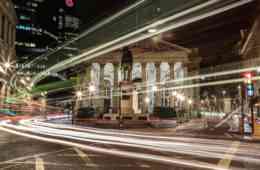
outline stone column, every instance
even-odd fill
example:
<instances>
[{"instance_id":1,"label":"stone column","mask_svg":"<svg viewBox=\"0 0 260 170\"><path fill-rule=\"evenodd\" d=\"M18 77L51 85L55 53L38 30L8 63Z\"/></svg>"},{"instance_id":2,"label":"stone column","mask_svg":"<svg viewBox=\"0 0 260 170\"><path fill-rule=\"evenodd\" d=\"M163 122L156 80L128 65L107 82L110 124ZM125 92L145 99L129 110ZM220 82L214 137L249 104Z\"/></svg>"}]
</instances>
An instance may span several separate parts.
<instances>
[{"instance_id":1,"label":"stone column","mask_svg":"<svg viewBox=\"0 0 260 170\"><path fill-rule=\"evenodd\" d=\"M119 104L119 96L115 96L118 95L119 85L119 78L118 74L119 70L119 65L118 63L114 63L114 80L113 91L113 95L112 99L113 98L112 102L113 106L113 110L116 114L118 112Z\"/></svg>"},{"instance_id":2,"label":"stone column","mask_svg":"<svg viewBox=\"0 0 260 170\"><path fill-rule=\"evenodd\" d=\"M106 64L102 63L100 65L100 83L99 87L96 88L99 88L100 93L99 94L100 96L104 96L105 94L105 87L104 72L105 65ZM104 113L104 98L100 97L102 98L98 99L95 100L98 108L100 109L98 110L102 113Z\"/></svg>"},{"instance_id":3,"label":"stone column","mask_svg":"<svg viewBox=\"0 0 260 170\"><path fill-rule=\"evenodd\" d=\"M104 95L103 90L104 92L105 83L104 76L104 72L105 64L100 64L100 91L103 92L99 95Z\"/></svg>"},{"instance_id":4,"label":"stone column","mask_svg":"<svg viewBox=\"0 0 260 170\"><path fill-rule=\"evenodd\" d=\"M170 69L170 80L174 80L175 76L174 78L174 68L175 64L176 63L173 62L169 63Z\"/></svg>"},{"instance_id":5,"label":"stone column","mask_svg":"<svg viewBox=\"0 0 260 170\"><path fill-rule=\"evenodd\" d=\"M170 62L169 64L170 68L170 79L172 82L175 78L174 71L175 63L174 62ZM170 94L170 107L174 108L175 106L175 98L172 94L173 90ZM170 83L169 85L171 88L174 84L175 83Z\"/></svg>"},{"instance_id":6,"label":"stone column","mask_svg":"<svg viewBox=\"0 0 260 170\"><path fill-rule=\"evenodd\" d=\"M191 88L185 89L187 88L183 89L183 92L186 99L190 98L191 97L192 97L191 93L192 89ZM188 65L184 63L183 62L183 66L182 64L184 73L184 78L188 77ZM191 81L185 81L181 83L183 86L190 84L191 84ZM188 106L187 102L184 102L184 107L187 111L189 110L189 106Z\"/></svg>"},{"instance_id":7,"label":"stone column","mask_svg":"<svg viewBox=\"0 0 260 170\"><path fill-rule=\"evenodd\" d=\"M142 81L144 88L142 88L142 92L143 90L144 92L142 95L142 111L143 113L147 113L148 105L145 101L146 97L148 96L146 91L147 91L146 85L147 83L147 76L146 71L147 63L141 63L142 69Z\"/></svg>"},{"instance_id":8,"label":"stone column","mask_svg":"<svg viewBox=\"0 0 260 170\"><path fill-rule=\"evenodd\" d=\"M157 86L158 91L155 91L155 97L156 95L155 100L156 100L155 105L156 107L160 107L161 105L161 95L160 86L161 88L160 84L155 85ZM156 73L156 82L159 83L160 83L160 78L161 74L160 71L160 67L161 63L155 63Z\"/></svg>"}]
</instances>

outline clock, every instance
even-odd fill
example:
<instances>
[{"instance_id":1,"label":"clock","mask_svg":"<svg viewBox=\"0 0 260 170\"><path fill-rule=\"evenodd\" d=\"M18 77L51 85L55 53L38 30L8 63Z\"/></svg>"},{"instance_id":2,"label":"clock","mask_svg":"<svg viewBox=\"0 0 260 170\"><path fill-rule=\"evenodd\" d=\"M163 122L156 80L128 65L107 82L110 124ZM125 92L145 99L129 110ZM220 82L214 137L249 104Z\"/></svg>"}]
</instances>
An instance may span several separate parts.
<instances>
[{"instance_id":1,"label":"clock","mask_svg":"<svg viewBox=\"0 0 260 170\"><path fill-rule=\"evenodd\" d=\"M75 0L65 0L65 3L67 7L74 7L75 3Z\"/></svg>"}]
</instances>

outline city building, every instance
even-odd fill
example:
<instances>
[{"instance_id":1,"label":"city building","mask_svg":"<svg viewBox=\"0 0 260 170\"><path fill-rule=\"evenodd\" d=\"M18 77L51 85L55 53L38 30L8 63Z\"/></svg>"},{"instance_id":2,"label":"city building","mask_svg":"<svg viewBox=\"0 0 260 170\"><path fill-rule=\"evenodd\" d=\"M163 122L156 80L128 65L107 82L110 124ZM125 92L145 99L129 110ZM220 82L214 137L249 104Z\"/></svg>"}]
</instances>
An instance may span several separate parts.
<instances>
[{"instance_id":1,"label":"city building","mask_svg":"<svg viewBox=\"0 0 260 170\"><path fill-rule=\"evenodd\" d=\"M1 97L4 96L9 95L7 94L11 92L10 91L8 83L10 79L10 74L13 69L15 68L11 67L15 64L16 60L15 41L16 37L16 33L15 28L17 20L16 15L13 4L11 0L1 0L0 3L0 56L1 54L0 63L0 72L1 76L0 80L1 84Z\"/></svg>"},{"instance_id":2,"label":"city building","mask_svg":"<svg viewBox=\"0 0 260 170\"><path fill-rule=\"evenodd\" d=\"M38 71L46 69L46 65L42 62L44 64L28 65L24 65L42 54L45 54L49 50L54 48L68 40L76 36L79 30L80 23L80 19L75 16L75 4L68 1L62 0L55 1L55 2L47 0L13 0L18 18L18 23L16 27L17 35L16 47L17 51L17 68L23 70L18 74L33 74Z\"/></svg>"},{"instance_id":3,"label":"city building","mask_svg":"<svg viewBox=\"0 0 260 170\"><path fill-rule=\"evenodd\" d=\"M32 57L30 56L37 56L47 51L46 44L47 46L47 40L51 41L52 37L47 35L49 34L44 34L45 30L38 25L37 21L37 17L39 5L45 1L43 0L27 0L29 1L21 0L13 0L13 1L15 5L16 14L17 12L18 23L16 27L17 35L16 47L17 51L17 55L18 63L22 63L26 61Z\"/></svg>"}]
</instances>

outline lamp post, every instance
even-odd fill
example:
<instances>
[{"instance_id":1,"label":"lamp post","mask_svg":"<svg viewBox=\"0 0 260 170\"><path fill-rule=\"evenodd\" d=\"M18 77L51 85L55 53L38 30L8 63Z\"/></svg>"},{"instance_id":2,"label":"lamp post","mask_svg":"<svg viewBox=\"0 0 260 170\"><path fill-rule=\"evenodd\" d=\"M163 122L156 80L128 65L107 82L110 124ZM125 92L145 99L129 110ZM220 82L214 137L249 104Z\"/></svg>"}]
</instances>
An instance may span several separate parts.
<instances>
[{"instance_id":1,"label":"lamp post","mask_svg":"<svg viewBox=\"0 0 260 170\"><path fill-rule=\"evenodd\" d=\"M145 109L146 107L145 111L147 112L150 102L150 98L147 96L145 99Z\"/></svg>"},{"instance_id":2,"label":"lamp post","mask_svg":"<svg viewBox=\"0 0 260 170\"><path fill-rule=\"evenodd\" d=\"M190 98L188 101L189 107L189 116L190 120L192 116L191 111L192 113L192 106L193 102Z\"/></svg>"},{"instance_id":3,"label":"lamp post","mask_svg":"<svg viewBox=\"0 0 260 170\"><path fill-rule=\"evenodd\" d=\"M96 91L96 89L94 85L90 85L89 87L90 99L90 104L92 108L93 104L93 100L92 100L94 92Z\"/></svg>"},{"instance_id":4,"label":"lamp post","mask_svg":"<svg viewBox=\"0 0 260 170\"><path fill-rule=\"evenodd\" d=\"M77 114L79 107L79 102L82 98L83 94L82 91L77 91L76 94L76 100L75 104L74 113L72 113L72 124L74 124L75 113L76 114Z\"/></svg>"}]
</instances>

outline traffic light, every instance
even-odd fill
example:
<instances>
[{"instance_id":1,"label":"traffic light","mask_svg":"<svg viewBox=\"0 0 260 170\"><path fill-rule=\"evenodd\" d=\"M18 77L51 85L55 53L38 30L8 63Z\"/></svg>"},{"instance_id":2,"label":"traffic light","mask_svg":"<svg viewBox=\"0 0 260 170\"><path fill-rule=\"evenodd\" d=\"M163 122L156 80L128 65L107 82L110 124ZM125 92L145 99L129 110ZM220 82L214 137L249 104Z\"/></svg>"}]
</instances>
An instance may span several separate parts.
<instances>
[{"instance_id":1,"label":"traffic light","mask_svg":"<svg viewBox=\"0 0 260 170\"><path fill-rule=\"evenodd\" d=\"M247 84L247 96L252 97L254 96L254 85L252 84Z\"/></svg>"},{"instance_id":2,"label":"traffic light","mask_svg":"<svg viewBox=\"0 0 260 170\"><path fill-rule=\"evenodd\" d=\"M246 89L246 95L249 97L253 97L254 95L254 86L252 80L252 74L251 73L247 73L243 76L247 79L245 79Z\"/></svg>"}]
</instances>

